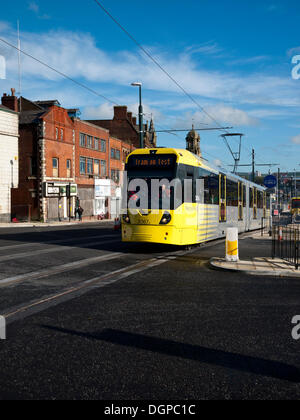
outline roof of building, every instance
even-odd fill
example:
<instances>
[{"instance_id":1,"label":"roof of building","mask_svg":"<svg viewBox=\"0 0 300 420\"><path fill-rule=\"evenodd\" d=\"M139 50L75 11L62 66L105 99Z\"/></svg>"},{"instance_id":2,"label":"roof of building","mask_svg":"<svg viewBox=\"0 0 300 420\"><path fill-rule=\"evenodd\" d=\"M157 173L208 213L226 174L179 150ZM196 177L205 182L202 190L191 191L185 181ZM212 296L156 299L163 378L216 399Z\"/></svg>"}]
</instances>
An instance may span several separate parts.
<instances>
[{"instance_id":1,"label":"roof of building","mask_svg":"<svg viewBox=\"0 0 300 420\"><path fill-rule=\"evenodd\" d=\"M11 113L16 114L18 113L5 106L1 104L0 105L0 110Z\"/></svg>"},{"instance_id":2,"label":"roof of building","mask_svg":"<svg viewBox=\"0 0 300 420\"><path fill-rule=\"evenodd\" d=\"M34 101L34 103L41 107L46 108L48 108L52 106L61 106L60 102L57 100L47 100L43 101Z\"/></svg>"},{"instance_id":3,"label":"roof of building","mask_svg":"<svg viewBox=\"0 0 300 420\"><path fill-rule=\"evenodd\" d=\"M41 111L42 110L36 110L32 111L25 111L20 113L20 124L28 124L37 123L40 117L44 114L45 114L45 110Z\"/></svg>"}]
</instances>

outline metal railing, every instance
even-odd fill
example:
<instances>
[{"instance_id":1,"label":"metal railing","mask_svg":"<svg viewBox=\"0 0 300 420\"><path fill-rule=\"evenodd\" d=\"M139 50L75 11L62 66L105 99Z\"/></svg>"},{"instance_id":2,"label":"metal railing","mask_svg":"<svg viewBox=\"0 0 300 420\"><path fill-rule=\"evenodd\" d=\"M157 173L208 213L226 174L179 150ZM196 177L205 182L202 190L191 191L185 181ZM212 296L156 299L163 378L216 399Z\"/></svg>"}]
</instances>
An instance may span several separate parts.
<instances>
[{"instance_id":1,"label":"metal railing","mask_svg":"<svg viewBox=\"0 0 300 420\"><path fill-rule=\"evenodd\" d=\"M261 235L262 237L266 235L272 236L272 217L263 217L261 220Z\"/></svg>"},{"instance_id":2,"label":"metal railing","mask_svg":"<svg viewBox=\"0 0 300 420\"><path fill-rule=\"evenodd\" d=\"M273 226L272 231L272 258L280 258L287 261L292 265L294 265L297 270L299 269L299 258L300 236L300 230L299 226Z\"/></svg>"}]
</instances>

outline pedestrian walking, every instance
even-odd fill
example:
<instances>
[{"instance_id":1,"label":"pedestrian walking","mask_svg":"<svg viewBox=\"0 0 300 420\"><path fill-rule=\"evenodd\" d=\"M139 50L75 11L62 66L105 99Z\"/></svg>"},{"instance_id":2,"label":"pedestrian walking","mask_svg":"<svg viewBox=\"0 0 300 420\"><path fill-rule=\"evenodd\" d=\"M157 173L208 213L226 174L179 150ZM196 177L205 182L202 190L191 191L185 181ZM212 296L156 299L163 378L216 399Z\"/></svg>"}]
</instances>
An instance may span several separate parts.
<instances>
[{"instance_id":1,"label":"pedestrian walking","mask_svg":"<svg viewBox=\"0 0 300 420\"><path fill-rule=\"evenodd\" d=\"M82 220L82 216L84 211L82 207L80 205L77 211L79 218L80 223Z\"/></svg>"},{"instance_id":2,"label":"pedestrian walking","mask_svg":"<svg viewBox=\"0 0 300 420\"><path fill-rule=\"evenodd\" d=\"M80 202L79 197L76 197L75 212L75 222L77 219L77 214L80 221L80 217L78 211L78 210L80 206Z\"/></svg>"}]
</instances>

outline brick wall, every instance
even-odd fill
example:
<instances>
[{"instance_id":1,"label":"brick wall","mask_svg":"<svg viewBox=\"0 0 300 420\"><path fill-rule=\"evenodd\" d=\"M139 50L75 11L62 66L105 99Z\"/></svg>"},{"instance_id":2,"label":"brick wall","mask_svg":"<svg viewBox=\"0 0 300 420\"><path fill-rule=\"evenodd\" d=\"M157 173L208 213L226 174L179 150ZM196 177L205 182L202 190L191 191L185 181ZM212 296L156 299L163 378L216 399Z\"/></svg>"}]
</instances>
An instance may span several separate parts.
<instances>
[{"instance_id":1,"label":"brick wall","mask_svg":"<svg viewBox=\"0 0 300 420\"><path fill-rule=\"evenodd\" d=\"M18 178L19 172L18 145L18 114L5 111L0 109L0 222L11 222L11 187L17 188L19 180Z\"/></svg>"},{"instance_id":2,"label":"brick wall","mask_svg":"<svg viewBox=\"0 0 300 420\"><path fill-rule=\"evenodd\" d=\"M45 147L46 181L59 181L74 182L75 178L73 167L74 153L75 146L73 140L73 134L74 126L73 122L65 109L53 106L47 114L43 116L44 128L43 136L45 143ZM53 176L53 158L57 158L59 166L58 169L58 177ZM68 176L67 169L67 160L71 161L71 167L70 176Z\"/></svg>"}]
</instances>

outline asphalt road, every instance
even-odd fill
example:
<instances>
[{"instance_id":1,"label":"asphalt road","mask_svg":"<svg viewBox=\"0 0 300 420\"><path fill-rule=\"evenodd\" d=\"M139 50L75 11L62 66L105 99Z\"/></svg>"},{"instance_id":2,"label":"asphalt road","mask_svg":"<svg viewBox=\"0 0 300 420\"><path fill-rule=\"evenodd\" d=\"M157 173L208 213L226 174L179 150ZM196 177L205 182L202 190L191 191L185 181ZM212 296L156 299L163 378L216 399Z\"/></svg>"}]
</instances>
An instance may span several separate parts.
<instances>
[{"instance_id":1,"label":"asphalt road","mask_svg":"<svg viewBox=\"0 0 300 420\"><path fill-rule=\"evenodd\" d=\"M122 245L119 235L110 226L83 225L74 227L29 229L6 229L0 231L0 314L7 317L7 341L0 341L0 399L79 399L136 400L265 399L300 399L300 342L292 339L292 318L300 313L300 282L295 279L262 278L211 270L208 263L210 258L224 256L224 243L216 243L187 252L181 249L149 245ZM246 238L241 241L241 258L270 255L270 242Z\"/></svg>"}]
</instances>

